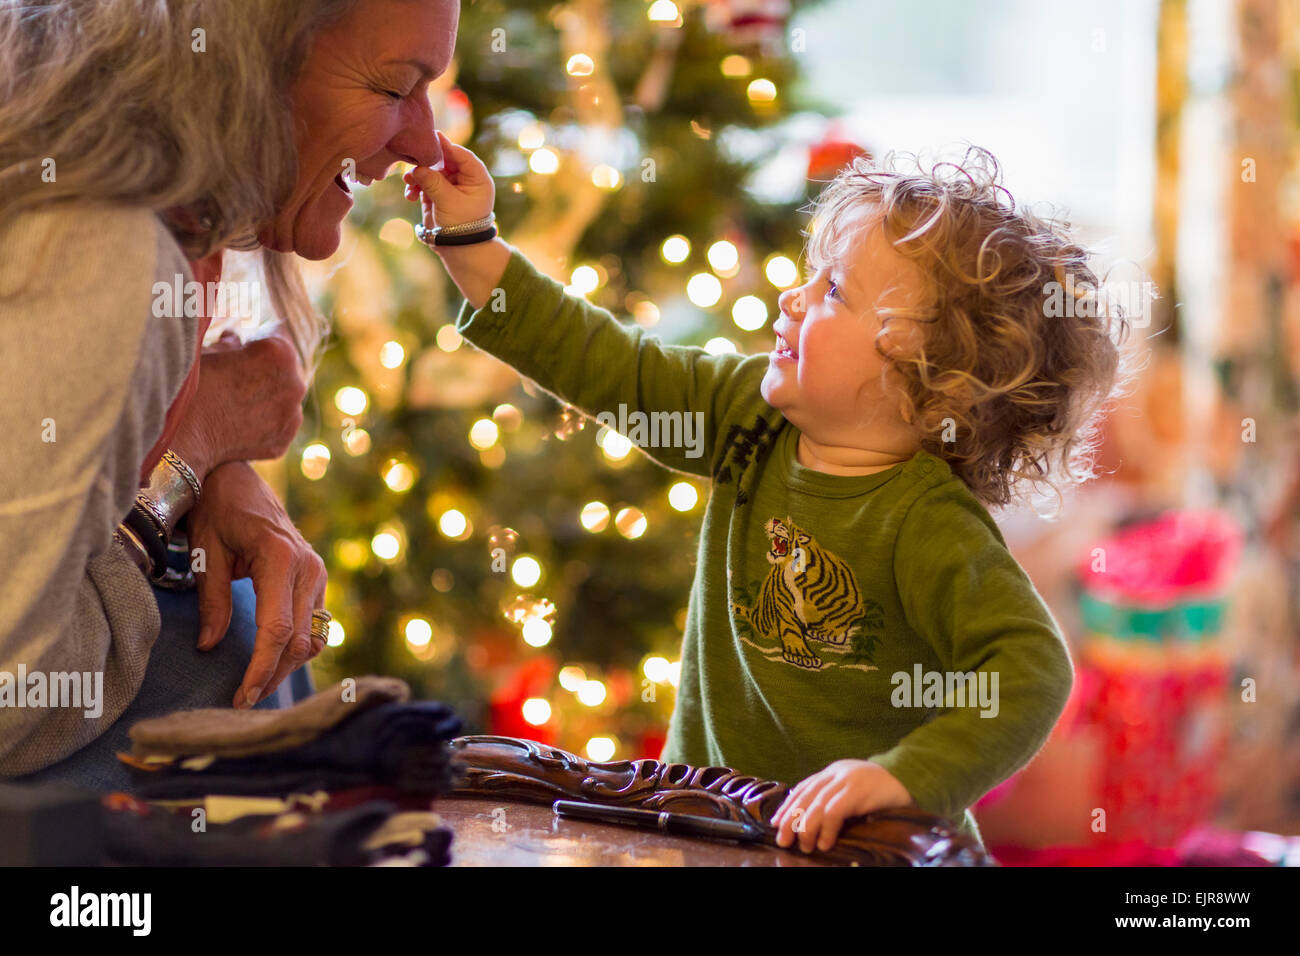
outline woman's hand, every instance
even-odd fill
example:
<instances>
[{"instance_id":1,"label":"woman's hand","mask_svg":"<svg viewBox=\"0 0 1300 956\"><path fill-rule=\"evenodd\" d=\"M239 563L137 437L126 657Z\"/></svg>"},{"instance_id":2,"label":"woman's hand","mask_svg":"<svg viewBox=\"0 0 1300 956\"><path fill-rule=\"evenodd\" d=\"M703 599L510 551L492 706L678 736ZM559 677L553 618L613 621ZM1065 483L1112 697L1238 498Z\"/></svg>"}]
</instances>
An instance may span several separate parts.
<instances>
[{"instance_id":1,"label":"woman's hand","mask_svg":"<svg viewBox=\"0 0 1300 956\"><path fill-rule=\"evenodd\" d=\"M248 708L275 690L287 676L323 649L324 642L310 637L311 611L323 607L327 575L324 563L297 531L275 494L246 462L231 462L214 469L204 484L201 502L189 513L189 544L192 551L201 548L205 571L196 573L201 627L198 648L206 651L220 642L231 622L231 581L251 576L256 596L256 635L254 652L242 684L231 705Z\"/></svg>"},{"instance_id":2,"label":"woman's hand","mask_svg":"<svg viewBox=\"0 0 1300 956\"><path fill-rule=\"evenodd\" d=\"M202 351L198 387L169 446L188 462L202 482L208 472L225 462L281 458L302 424L301 404L307 389L295 347L280 333L239 346L237 337L227 333L215 346Z\"/></svg>"},{"instance_id":3,"label":"woman's hand","mask_svg":"<svg viewBox=\"0 0 1300 956\"><path fill-rule=\"evenodd\" d=\"M878 764L861 759L844 759L835 762L796 785L774 815L772 823L778 830L776 841L778 846L787 847L793 844L795 833L799 836L800 848L807 854L815 847L824 851L833 847L843 824L848 818L884 809L912 806L912 797L900 781Z\"/></svg>"},{"instance_id":4,"label":"woman's hand","mask_svg":"<svg viewBox=\"0 0 1300 956\"><path fill-rule=\"evenodd\" d=\"M421 199L424 227L428 229L460 225L487 217L493 212L495 195L494 181L486 167L472 151L451 142L442 132L437 131L443 156L442 171L426 167L416 167L404 174L407 200Z\"/></svg>"}]
</instances>

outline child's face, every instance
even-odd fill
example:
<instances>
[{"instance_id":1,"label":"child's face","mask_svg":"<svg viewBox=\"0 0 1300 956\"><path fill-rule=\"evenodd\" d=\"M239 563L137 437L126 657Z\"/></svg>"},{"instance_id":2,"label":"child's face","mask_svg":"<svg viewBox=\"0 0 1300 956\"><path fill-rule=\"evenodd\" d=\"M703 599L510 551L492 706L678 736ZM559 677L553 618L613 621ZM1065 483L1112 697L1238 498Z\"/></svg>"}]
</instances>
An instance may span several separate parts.
<instances>
[{"instance_id":1,"label":"child's face","mask_svg":"<svg viewBox=\"0 0 1300 956\"><path fill-rule=\"evenodd\" d=\"M779 299L781 314L773 328L779 337L760 388L764 399L800 429L843 438L866 427L894 421L898 414L897 396L889 396L881 375L887 364L876 349L875 338L882 325L876 306L907 304L915 292L910 264L896 253L874 221L871 206L843 215L840 227L856 237L843 262L824 263L805 285L786 290ZM895 319L885 348L900 344L896 331L907 324Z\"/></svg>"}]
</instances>

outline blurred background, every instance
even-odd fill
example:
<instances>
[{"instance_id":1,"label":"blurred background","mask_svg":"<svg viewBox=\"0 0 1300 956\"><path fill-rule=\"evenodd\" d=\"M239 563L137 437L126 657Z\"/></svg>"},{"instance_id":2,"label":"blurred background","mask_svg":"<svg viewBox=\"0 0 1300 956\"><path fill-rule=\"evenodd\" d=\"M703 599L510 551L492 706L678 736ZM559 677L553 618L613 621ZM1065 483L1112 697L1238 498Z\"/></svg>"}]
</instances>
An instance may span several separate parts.
<instances>
[{"instance_id":1,"label":"blurred background","mask_svg":"<svg viewBox=\"0 0 1300 956\"><path fill-rule=\"evenodd\" d=\"M1072 495L1056 522L1021 509L994 516L1070 639L1077 672L1074 696L1043 753L975 808L989 846L1010 862L1115 862L1153 852L1190 854L1188 837L1213 832L1280 862L1287 846L1263 834L1300 833L1300 544L1293 531L1300 494L1297 409L1300 255L1300 3L1295 0L1103 0L1083 6L1058 0L822 0L575 0L568 2L463 3L455 64L430 92L438 127L482 156L496 177L501 234L570 290L671 342L745 352L769 350L779 291L800 282L804 206L850 158L896 150L943 158L976 143L993 151L1017 200L1066 210L1118 294L1141 304L1134 334L1147 363L1134 392L1110 419L1101 463L1109 475ZM330 568L331 645L314 665L318 685L361 673L392 674L459 709L472 731L535 738L599 761L659 756L670 711L706 483L670 472L461 340L452 326L462 299L411 228L417 217L397 174L356 194L340 251L308 269L309 284L334 327L295 453L265 470Z\"/></svg>"}]
</instances>

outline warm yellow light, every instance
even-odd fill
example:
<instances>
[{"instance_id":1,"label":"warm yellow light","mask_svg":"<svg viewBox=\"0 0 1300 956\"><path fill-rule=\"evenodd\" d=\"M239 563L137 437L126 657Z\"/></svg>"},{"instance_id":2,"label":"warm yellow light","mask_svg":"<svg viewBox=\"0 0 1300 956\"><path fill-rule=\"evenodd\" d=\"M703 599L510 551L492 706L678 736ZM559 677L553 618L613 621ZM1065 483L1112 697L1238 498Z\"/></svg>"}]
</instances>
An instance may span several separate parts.
<instances>
[{"instance_id":1,"label":"warm yellow light","mask_svg":"<svg viewBox=\"0 0 1300 956\"><path fill-rule=\"evenodd\" d=\"M579 688L587 678L583 668L572 665L568 665L560 669L558 676L558 681L562 688L572 693L576 693Z\"/></svg>"},{"instance_id":2,"label":"warm yellow light","mask_svg":"<svg viewBox=\"0 0 1300 956\"><path fill-rule=\"evenodd\" d=\"M535 558L525 555L516 559L511 568L511 576L515 583L521 587L531 587L539 582L541 575L541 565Z\"/></svg>"},{"instance_id":3,"label":"warm yellow light","mask_svg":"<svg viewBox=\"0 0 1300 956\"><path fill-rule=\"evenodd\" d=\"M394 218L385 222L381 227L378 234L380 239L398 248L404 249L409 248L414 240L413 226L409 221L399 218Z\"/></svg>"},{"instance_id":4,"label":"warm yellow light","mask_svg":"<svg viewBox=\"0 0 1300 956\"><path fill-rule=\"evenodd\" d=\"M747 295L740 298L734 303L732 311L733 322L741 329L747 331L754 331L760 328L767 322L768 312L766 304L763 300L753 295Z\"/></svg>"},{"instance_id":5,"label":"warm yellow light","mask_svg":"<svg viewBox=\"0 0 1300 956\"><path fill-rule=\"evenodd\" d=\"M605 700L607 693L605 685L599 680L590 679L582 682L579 686L576 693L579 701L587 706L594 707L599 705Z\"/></svg>"},{"instance_id":6,"label":"warm yellow light","mask_svg":"<svg viewBox=\"0 0 1300 956\"><path fill-rule=\"evenodd\" d=\"M608 737L600 736L591 738L586 745L586 752L589 759L596 762L607 762L614 756L616 749L614 740Z\"/></svg>"},{"instance_id":7,"label":"warm yellow light","mask_svg":"<svg viewBox=\"0 0 1300 956\"><path fill-rule=\"evenodd\" d=\"M555 152L545 146L534 151L529 158L529 165L533 172L544 175L554 174L559 168L559 157Z\"/></svg>"},{"instance_id":8,"label":"warm yellow light","mask_svg":"<svg viewBox=\"0 0 1300 956\"><path fill-rule=\"evenodd\" d=\"M331 457L330 449L325 445L319 442L310 444L303 449L300 466L303 474L310 480L318 480L325 476Z\"/></svg>"},{"instance_id":9,"label":"warm yellow light","mask_svg":"<svg viewBox=\"0 0 1300 956\"><path fill-rule=\"evenodd\" d=\"M598 164L593 168L591 178L594 185L598 188L611 191L617 189L621 185L622 179L620 172L615 168L606 164Z\"/></svg>"},{"instance_id":10,"label":"warm yellow light","mask_svg":"<svg viewBox=\"0 0 1300 956\"><path fill-rule=\"evenodd\" d=\"M657 683L667 682L671 671L671 664L667 659L661 656L651 656L643 662L643 672L648 679Z\"/></svg>"},{"instance_id":11,"label":"warm yellow light","mask_svg":"<svg viewBox=\"0 0 1300 956\"><path fill-rule=\"evenodd\" d=\"M387 463L383 478L387 486L395 492L405 492L411 488L416 478L415 470L406 463L393 459Z\"/></svg>"},{"instance_id":12,"label":"warm yellow light","mask_svg":"<svg viewBox=\"0 0 1300 956\"><path fill-rule=\"evenodd\" d=\"M587 531L597 533L604 530L608 523L610 514L609 508L603 502L593 501L584 505L580 513L580 522Z\"/></svg>"},{"instance_id":13,"label":"warm yellow light","mask_svg":"<svg viewBox=\"0 0 1300 956\"><path fill-rule=\"evenodd\" d=\"M439 517L438 526L441 533L446 537L452 539L459 539L465 536L470 524L464 513L456 509L448 509Z\"/></svg>"},{"instance_id":14,"label":"warm yellow light","mask_svg":"<svg viewBox=\"0 0 1300 956\"><path fill-rule=\"evenodd\" d=\"M453 352L461 346L463 338L452 323L441 326L435 336L436 345L444 352Z\"/></svg>"},{"instance_id":15,"label":"warm yellow light","mask_svg":"<svg viewBox=\"0 0 1300 956\"><path fill-rule=\"evenodd\" d=\"M594 71L594 62L591 57L582 53L573 55L569 58L566 64L566 72L572 76L590 76Z\"/></svg>"},{"instance_id":16,"label":"warm yellow light","mask_svg":"<svg viewBox=\"0 0 1300 956\"><path fill-rule=\"evenodd\" d=\"M722 286L717 277L709 273L696 273L687 283L687 296L693 304L704 309L714 306L720 299L722 294Z\"/></svg>"},{"instance_id":17,"label":"warm yellow light","mask_svg":"<svg viewBox=\"0 0 1300 956\"><path fill-rule=\"evenodd\" d=\"M384 343L380 350L380 362L383 367L391 369L399 368L405 359L405 350L400 343L391 340Z\"/></svg>"},{"instance_id":18,"label":"warm yellow light","mask_svg":"<svg viewBox=\"0 0 1300 956\"><path fill-rule=\"evenodd\" d=\"M657 324L660 319L660 310L652 300L644 299L636 302L632 309L632 313L637 322L643 327L650 328Z\"/></svg>"},{"instance_id":19,"label":"warm yellow light","mask_svg":"<svg viewBox=\"0 0 1300 956\"><path fill-rule=\"evenodd\" d=\"M342 645L345 640L345 631L342 625L336 620L330 620L328 628L327 646L334 647Z\"/></svg>"},{"instance_id":20,"label":"warm yellow light","mask_svg":"<svg viewBox=\"0 0 1300 956\"><path fill-rule=\"evenodd\" d=\"M518 136L518 144L521 150L531 151L539 148L545 143L545 130L540 123L532 122L523 127Z\"/></svg>"},{"instance_id":21,"label":"warm yellow light","mask_svg":"<svg viewBox=\"0 0 1300 956\"><path fill-rule=\"evenodd\" d=\"M532 647L542 647L549 643L553 633L551 625L541 618L531 617L524 622L521 631L524 641Z\"/></svg>"},{"instance_id":22,"label":"warm yellow light","mask_svg":"<svg viewBox=\"0 0 1300 956\"><path fill-rule=\"evenodd\" d=\"M671 662L668 677L669 682L674 688L679 685L680 678L681 662L679 660Z\"/></svg>"},{"instance_id":23,"label":"warm yellow light","mask_svg":"<svg viewBox=\"0 0 1300 956\"><path fill-rule=\"evenodd\" d=\"M515 405L508 403L504 403L497 406L493 411L491 416L501 429L508 431L515 431L521 426L523 419L522 413Z\"/></svg>"},{"instance_id":24,"label":"warm yellow light","mask_svg":"<svg viewBox=\"0 0 1300 956\"><path fill-rule=\"evenodd\" d=\"M369 434L365 429L353 427L345 431L343 442L345 450L352 456L359 456L368 452L371 446L371 440Z\"/></svg>"},{"instance_id":25,"label":"warm yellow light","mask_svg":"<svg viewBox=\"0 0 1300 956\"><path fill-rule=\"evenodd\" d=\"M597 270L589 265L582 265L573 270L570 281L571 286L584 295L588 294L596 289L600 283L600 276Z\"/></svg>"},{"instance_id":26,"label":"warm yellow light","mask_svg":"<svg viewBox=\"0 0 1300 956\"><path fill-rule=\"evenodd\" d=\"M530 724L536 726L544 725L550 720L552 709L549 701L543 698L530 698L524 701L521 710L523 718Z\"/></svg>"},{"instance_id":27,"label":"warm yellow light","mask_svg":"<svg viewBox=\"0 0 1300 956\"><path fill-rule=\"evenodd\" d=\"M647 13L648 19L653 22L671 24L679 19L680 13L675 3L670 0L656 0L651 5Z\"/></svg>"},{"instance_id":28,"label":"warm yellow light","mask_svg":"<svg viewBox=\"0 0 1300 956\"><path fill-rule=\"evenodd\" d=\"M747 95L753 103L766 103L775 100L777 96L777 88L771 80L761 78L751 81L747 88Z\"/></svg>"},{"instance_id":29,"label":"warm yellow light","mask_svg":"<svg viewBox=\"0 0 1300 956\"><path fill-rule=\"evenodd\" d=\"M615 517L615 526L622 535L629 539L635 539L644 534L648 523L646 517L638 508L629 507L620 510Z\"/></svg>"},{"instance_id":30,"label":"warm yellow light","mask_svg":"<svg viewBox=\"0 0 1300 956\"><path fill-rule=\"evenodd\" d=\"M739 252L737 248L731 241L721 240L712 244L708 249L706 255L711 267L720 274L727 275L735 274L739 260Z\"/></svg>"},{"instance_id":31,"label":"warm yellow light","mask_svg":"<svg viewBox=\"0 0 1300 956\"><path fill-rule=\"evenodd\" d=\"M469 433L469 441L477 450L483 450L495 445L499 437L499 427L492 419L484 418L474 422Z\"/></svg>"},{"instance_id":32,"label":"warm yellow light","mask_svg":"<svg viewBox=\"0 0 1300 956\"><path fill-rule=\"evenodd\" d=\"M672 264L678 264L685 261L690 256L691 245L688 239L681 235L673 235L664 240L661 246L661 255L664 260Z\"/></svg>"},{"instance_id":33,"label":"warm yellow light","mask_svg":"<svg viewBox=\"0 0 1300 956\"><path fill-rule=\"evenodd\" d=\"M605 457L612 461L619 461L623 459L629 454L632 447L632 442L622 435L612 429L606 427L602 437L598 439Z\"/></svg>"},{"instance_id":34,"label":"warm yellow light","mask_svg":"<svg viewBox=\"0 0 1300 956\"><path fill-rule=\"evenodd\" d=\"M798 270L796 264L789 258L780 254L770 257L767 261L765 267L766 278L777 288L784 289L795 285L798 281Z\"/></svg>"},{"instance_id":35,"label":"warm yellow light","mask_svg":"<svg viewBox=\"0 0 1300 956\"><path fill-rule=\"evenodd\" d=\"M752 66L748 58L738 54L732 54L727 56L721 61L720 68L723 75L732 78L747 76L752 70Z\"/></svg>"},{"instance_id":36,"label":"warm yellow light","mask_svg":"<svg viewBox=\"0 0 1300 956\"><path fill-rule=\"evenodd\" d=\"M365 392L355 386L346 386L339 389L335 395L335 405L344 415L356 416L362 414L368 406L368 398Z\"/></svg>"},{"instance_id":37,"label":"warm yellow light","mask_svg":"<svg viewBox=\"0 0 1300 956\"><path fill-rule=\"evenodd\" d=\"M706 342L704 347L709 353L714 355L735 353L737 350L735 343L724 337L716 337Z\"/></svg>"},{"instance_id":38,"label":"warm yellow light","mask_svg":"<svg viewBox=\"0 0 1300 956\"><path fill-rule=\"evenodd\" d=\"M426 647L432 639L432 628L429 622L422 618L416 617L408 621L405 627L405 637L407 642L414 647Z\"/></svg>"},{"instance_id":39,"label":"warm yellow light","mask_svg":"<svg viewBox=\"0 0 1300 956\"><path fill-rule=\"evenodd\" d=\"M697 489L689 482L682 481L674 484L670 487L668 495L670 506L681 512L687 512L694 508L698 501L699 497Z\"/></svg>"},{"instance_id":40,"label":"warm yellow light","mask_svg":"<svg viewBox=\"0 0 1300 956\"><path fill-rule=\"evenodd\" d=\"M382 560L387 561L395 560L401 552L401 539L394 531L381 531L372 538L371 547L374 554Z\"/></svg>"},{"instance_id":41,"label":"warm yellow light","mask_svg":"<svg viewBox=\"0 0 1300 956\"><path fill-rule=\"evenodd\" d=\"M353 539L342 539L335 542L334 551L337 560L345 567L351 570L356 570L363 566L368 558L368 551L363 540Z\"/></svg>"}]
</instances>

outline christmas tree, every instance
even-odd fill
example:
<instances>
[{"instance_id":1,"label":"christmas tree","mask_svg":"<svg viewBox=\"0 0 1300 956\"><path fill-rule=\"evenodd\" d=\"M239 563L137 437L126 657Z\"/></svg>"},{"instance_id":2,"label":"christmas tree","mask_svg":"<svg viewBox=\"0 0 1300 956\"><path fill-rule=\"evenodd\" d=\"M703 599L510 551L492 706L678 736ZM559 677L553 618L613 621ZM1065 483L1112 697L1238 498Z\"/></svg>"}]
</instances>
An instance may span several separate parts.
<instances>
[{"instance_id":1,"label":"christmas tree","mask_svg":"<svg viewBox=\"0 0 1300 956\"><path fill-rule=\"evenodd\" d=\"M320 365L300 445L288 461L287 500L300 528L330 565L328 606L336 618L330 646L314 665L318 684L368 672L401 676L418 696L447 701L465 717L468 731L530 737L602 760L658 755L674 700L674 684L707 482L669 471L648 460L617 433L590 421L462 341L452 325L463 301L431 252L413 239L419 209L404 200L397 173L357 194L339 254L307 276L335 332ZM791 114L801 41L786 0L684 4L621 2L463 4L455 65L430 91L439 127L482 157L496 177L500 233L545 272L624 321L636 321L667 341L748 352L768 350L779 291L797 283L804 202L857 148L833 137L812 149L792 143L780 124ZM777 196L755 188L756 174L797 156L794 187Z\"/></svg>"}]
</instances>

